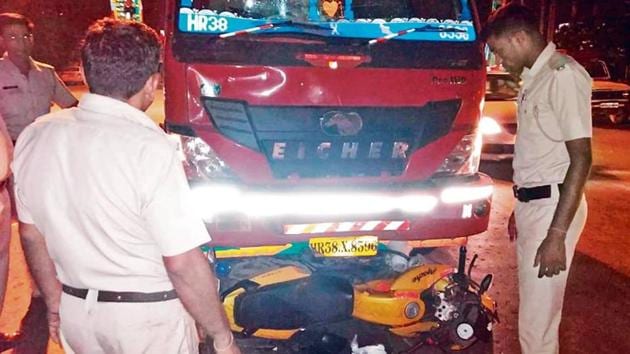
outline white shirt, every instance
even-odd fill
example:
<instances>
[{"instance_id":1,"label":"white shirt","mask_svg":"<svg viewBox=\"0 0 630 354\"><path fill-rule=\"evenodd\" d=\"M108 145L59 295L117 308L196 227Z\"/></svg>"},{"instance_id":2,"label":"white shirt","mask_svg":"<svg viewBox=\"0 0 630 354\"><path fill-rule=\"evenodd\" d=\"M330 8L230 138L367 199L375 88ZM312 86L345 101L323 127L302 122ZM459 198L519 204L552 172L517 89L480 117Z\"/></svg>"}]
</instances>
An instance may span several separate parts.
<instances>
[{"instance_id":1,"label":"white shirt","mask_svg":"<svg viewBox=\"0 0 630 354\"><path fill-rule=\"evenodd\" d=\"M31 59L31 68L27 76L23 75L6 55L0 59L0 113L5 121L12 140L16 140L22 130L39 116L49 113L53 102L62 107L68 107L77 102L75 98L59 78L52 66L35 61Z\"/></svg>"},{"instance_id":2,"label":"white shirt","mask_svg":"<svg viewBox=\"0 0 630 354\"><path fill-rule=\"evenodd\" d=\"M521 76L523 83L518 99L518 124L513 165L514 171L514 183L520 187L529 187L563 182L570 163L569 155L564 142L581 138L590 138L592 134L591 101L591 84L592 80L586 70L572 58L556 52L554 43L549 43L539 56L530 69L525 68Z\"/></svg>"},{"instance_id":3,"label":"white shirt","mask_svg":"<svg viewBox=\"0 0 630 354\"><path fill-rule=\"evenodd\" d=\"M59 280L70 286L100 290L153 292L173 289L161 257L178 255L210 241L205 225L190 209L190 192L177 150L177 145L144 113L121 101L94 94L85 94L77 107L59 111L43 116L24 130L17 142L13 165L17 208L20 221L35 225L45 237L48 251L55 264Z\"/></svg>"}]
</instances>

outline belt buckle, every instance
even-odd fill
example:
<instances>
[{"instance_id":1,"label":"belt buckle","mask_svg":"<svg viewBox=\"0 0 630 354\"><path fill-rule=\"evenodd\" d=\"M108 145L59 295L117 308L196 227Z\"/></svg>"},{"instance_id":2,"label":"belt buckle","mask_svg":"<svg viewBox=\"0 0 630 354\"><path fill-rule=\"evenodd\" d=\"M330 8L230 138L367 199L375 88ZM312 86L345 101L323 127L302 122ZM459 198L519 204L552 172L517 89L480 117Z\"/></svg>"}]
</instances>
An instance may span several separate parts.
<instances>
[{"instance_id":1,"label":"belt buckle","mask_svg":"<svg viewBox=\"0 0 630 354\"><path fill-rule=\"evenodd\" d=\"M513 188L513 193L515 198L521 202L528 203L530 200L525 190L521 188L519 188L515 185L513 185L512 190Z\"/></svg>"}]
</instances>

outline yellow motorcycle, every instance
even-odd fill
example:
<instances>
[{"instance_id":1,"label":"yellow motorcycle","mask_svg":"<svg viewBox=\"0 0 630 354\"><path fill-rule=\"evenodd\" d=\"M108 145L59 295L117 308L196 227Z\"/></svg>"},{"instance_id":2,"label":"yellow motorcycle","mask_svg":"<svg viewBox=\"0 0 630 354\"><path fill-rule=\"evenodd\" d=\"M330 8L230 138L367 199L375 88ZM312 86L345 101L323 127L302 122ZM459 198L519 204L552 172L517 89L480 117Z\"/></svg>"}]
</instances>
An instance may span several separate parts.
<instances>
[{"instance_id":1,"label":"yellow motorcycle","mask_svg":"<svg viewBox=\"0 0 630 354\"><path fill-rule=\"evenodd\" d=\"M486 293L492 282L492 275L487 274L479 284L469 276L477 256L472 261L467 273L465 269L466 249L461 247L457 269L441 264L426 264L413 267L395 277L375 280L354 284L341 274L323 270L312 271L296 265L290 265L270 270L238 282L222 292L222 299L232 331L242 338L254 338L300 344L292 346L298 353L349 353L347 338L343 337L344 329L354 328L346 323L361 323L364 328L372 327L377 337L385 333L401 342L395 352L402 353L414 353L422 346L435 345L449 351L462 351L480 340L490 341L493 324L498 321L495 303ZM334 324L344 324L334 329Z\"/></svg>"}]
</instances>

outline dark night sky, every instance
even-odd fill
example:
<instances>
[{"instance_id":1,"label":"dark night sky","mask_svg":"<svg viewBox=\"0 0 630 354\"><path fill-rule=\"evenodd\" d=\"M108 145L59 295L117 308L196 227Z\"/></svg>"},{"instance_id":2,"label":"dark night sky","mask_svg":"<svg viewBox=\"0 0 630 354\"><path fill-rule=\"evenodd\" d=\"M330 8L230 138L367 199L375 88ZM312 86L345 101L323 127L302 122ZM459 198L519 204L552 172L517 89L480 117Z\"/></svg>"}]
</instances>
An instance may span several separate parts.
<instances>
[{"instance_id":1,"label":"dark night sky","mask_svg":"<svg viewBox=\"0 0 630 354\"><path fill-rule=\"evenodd\" d=\"M58 67L62 67L73 61L77 61L78 55L77 48L79 42L90 23L97 19L111 15L109 0L11 0L9 1L0 1L0 12L19 12L31 18L35 24L35 58L49 63ZM158 27L160 21L159 17L162 0L143 0L145 22L154 27Z\"/></svg>"}]
</instances>

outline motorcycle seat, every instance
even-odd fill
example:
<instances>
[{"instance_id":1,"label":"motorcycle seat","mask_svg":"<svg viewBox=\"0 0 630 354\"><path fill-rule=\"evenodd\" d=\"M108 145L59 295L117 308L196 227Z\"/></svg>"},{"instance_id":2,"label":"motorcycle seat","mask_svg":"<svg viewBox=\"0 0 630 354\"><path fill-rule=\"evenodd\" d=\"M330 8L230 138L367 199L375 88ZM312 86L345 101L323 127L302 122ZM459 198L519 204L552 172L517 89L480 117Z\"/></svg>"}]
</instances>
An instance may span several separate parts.
<instances>
[{"instance_id":1,"label":"motorcycle seat","mask_svg":"<svg viewBox=\"0 0 630 354\"><path fill-rule=\"evenodd\" d=\"M250 331L257 329L294 329L303 328L313 324L334 322L350 318L353 311L353 287L348 281L342 278L331 276L314 274L309 277L286 282L273 284L248 290L238 296L235 300L234 314L236 324Z\"/></svg>"}]
</instances>

